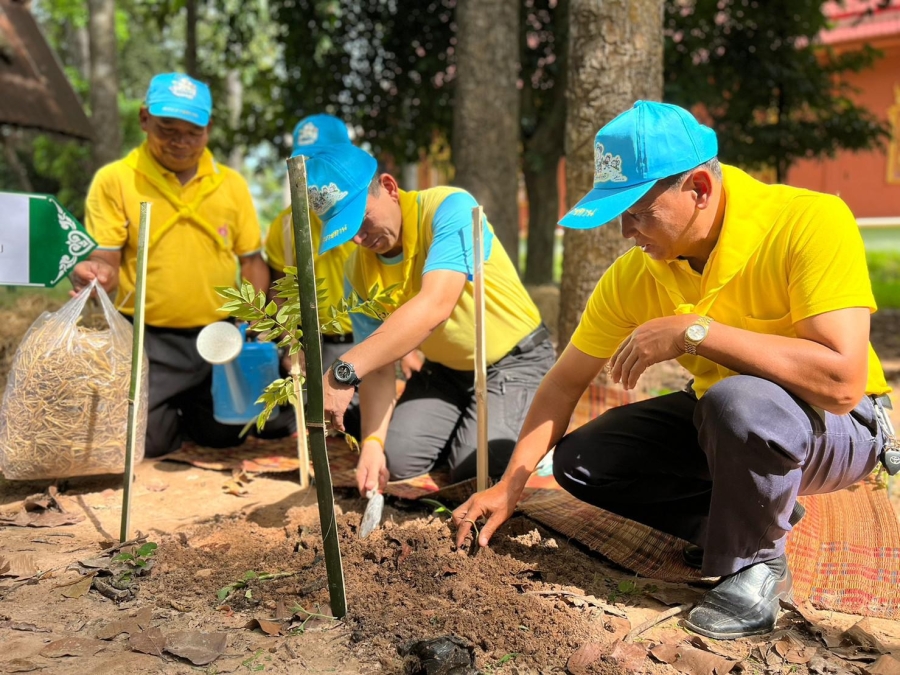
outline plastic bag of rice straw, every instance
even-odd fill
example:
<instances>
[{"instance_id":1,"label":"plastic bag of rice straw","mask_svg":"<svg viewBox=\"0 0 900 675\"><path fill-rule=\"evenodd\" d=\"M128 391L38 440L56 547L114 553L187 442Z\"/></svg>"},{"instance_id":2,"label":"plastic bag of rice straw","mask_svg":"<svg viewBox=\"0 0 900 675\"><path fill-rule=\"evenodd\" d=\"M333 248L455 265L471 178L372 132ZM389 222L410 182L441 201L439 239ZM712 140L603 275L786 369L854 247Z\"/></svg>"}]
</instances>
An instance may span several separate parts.
<instances>
[{"instance_id":1,"label":"plastic bag of rice straw","mask_svg":"<svg viewBox=\"0 0 900 675\"><path fill-rule=\"evenodd\" d=\"M94 282L80 292L57 312L45 312L32 324L16 351L0 410L0 468L7 479L48 479L124 472L133 333L132 326L115 308L102 288ZM135 462L143 460L147 413L147 382L148 364L145 357L142 371L143 393L136 435ZM94 290L99 298L107 328L91 329L80 325L83 309Z\"/></svg>"}]
</instances>

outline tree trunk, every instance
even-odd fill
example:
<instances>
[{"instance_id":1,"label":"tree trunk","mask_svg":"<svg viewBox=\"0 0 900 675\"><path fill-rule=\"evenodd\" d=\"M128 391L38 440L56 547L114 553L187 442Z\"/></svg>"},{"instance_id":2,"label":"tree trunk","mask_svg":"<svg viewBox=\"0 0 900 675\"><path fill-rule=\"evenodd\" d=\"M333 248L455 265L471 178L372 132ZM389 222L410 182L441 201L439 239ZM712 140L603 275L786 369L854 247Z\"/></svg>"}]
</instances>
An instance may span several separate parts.
<instances>
[{"instance_id":1,"label":"tree trunk","mask_svg":"<svg viewBox=\"0 0 900 675\"><path fill-rule=\"evenodd\" d=\"M557 182L558 153L549 153L540 157L541 164L537 167L526 158L523 164L524 181L528 197L529 214L527 248L524 280L526 284L535 285L549 284L553 282L553 253L556 227L559 211L559 198Z\"/></svg>"},{"instance_id":2,"label":"tree trunk","mask_svg":"<svg viewBox=\"0 0 900 675\"><path fill-rule=\"evenodd\" d=\"M661 100L663 85L663 0L570 0L568 105L566 132L567 182L567 207L571 207L593 187L593 140L597 131L615 116L631 107L636 100ZM559 350L564 349L576 327L586 303L598 280L613 261L632 245L621 237L620 223L616 220L606 226L589 230L566 230L564 241L564 264L560 295Z\"/></svg>"},{"instance_id":3,"label":"tree trunk","mask_svg":"<svg viewBox=\"0 0 900 675\"><path fill-rule=\"evenodd\" d=\"M188 75L195 78L198 78L197 63L197 0L186 0L186 22L184 64L185 70Z\"/></svg>"},{"instance_id":4,"label":"tree trunk","mask_svg":"<svg viewBox=\"0 0 900 675\"><path fill-rule=\"evenodd\" d=\"M536 285L553 283L553 273L555 234L559 211L559 195L557 177L559 161L563 154L566 126L566 83L568 40L568 0L559 0L556 10L556 54L559 75L553 83L551 109L542 115L538 126L530 136L523 139L523 171L529 206L528 239L524 280L527 284Z\"/></svg>"},{"instance_id":5,"label":"tree trunk","mask_svg":"<svg viewBox=\"0 0 900 675\"><path fill-rule=\"evenodd\" d=\"M236 69L230 69L227 73L226 79L227 93L227 102L229 114L229 127L233 133L240 127L243 104L243 86L240 71ZM244 160L244 146L237 142L233 142L231 151L229 152L228 165L236 171L241 171Z\"/></svg>"},{"instance_id":6,"label":"tree trunk","mask_svg":"<svg viewBox=\"0 0 900 675\"><path fill-rule=\"evenodd\" d=\"M520 131L518 77L519 39L519 2L515 0L459 0L457 7L458 40L457 51L457 69L453 129L453 159L456 170L456 184L471 192L482 206L496 233L513 262L518 265L519 219L518 198L519 142Z\"/></svg>"},{"instance_id":7,"label":"tree trunk","mask_svg":"<svg viewBox=\"0 0 900 675\"><path fill-rule=\"evenodd\" d=\"M89 12L90 56L90 87L91 121L94 132L92 151L92 162L95 170L106 164L118 159L121 151L121 134L118 103L117 43L115 28L115 0L88 0Z\"/></svg>"}]
</instances>

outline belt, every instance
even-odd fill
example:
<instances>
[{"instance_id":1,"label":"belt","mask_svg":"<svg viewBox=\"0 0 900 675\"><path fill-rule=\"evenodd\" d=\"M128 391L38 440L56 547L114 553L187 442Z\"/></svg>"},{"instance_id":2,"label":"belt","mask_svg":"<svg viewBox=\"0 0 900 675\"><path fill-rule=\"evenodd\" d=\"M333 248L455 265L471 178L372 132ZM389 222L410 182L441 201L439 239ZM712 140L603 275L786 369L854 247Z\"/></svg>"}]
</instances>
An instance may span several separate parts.
<instances>
[{"instance_id":1,"label":"belt","mask_svg":"<svg viewBox=\"0 0 900 675\"><path fill-rule=\"evenodd\" d=\"M322 341L327 343L344 344L351 343L354 341L354 337L352 333L345 334L321 334Z\"/></svg>"},{"instance_id":2,"label":"belt","mask_svg":"<svg viewBox=\"0 0 900 675\"><path fill-rule=\"evenodd\" d=\"M509 355L519 355L527 353L533 350L545 341L549 340L551 334L545 324L541 323L538 328L521 340L509 353Z\"/></svg>"}]
</instances>

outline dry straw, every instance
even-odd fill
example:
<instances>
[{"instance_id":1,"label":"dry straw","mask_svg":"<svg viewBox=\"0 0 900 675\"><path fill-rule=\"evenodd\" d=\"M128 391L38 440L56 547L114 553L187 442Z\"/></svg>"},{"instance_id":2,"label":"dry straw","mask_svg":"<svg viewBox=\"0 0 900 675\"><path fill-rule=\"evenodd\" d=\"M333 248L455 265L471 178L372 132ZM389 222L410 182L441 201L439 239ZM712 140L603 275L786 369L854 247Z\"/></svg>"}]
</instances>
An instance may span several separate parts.
<instances>
[{"instance_id":1,"label":"dry straw","mask_svg":"<svg viewBox=\"0 0 900 675\"><path fill-rule=\"evenodd\" d=\"M15 355L0 412L0 466L7 479L45 479L122 472L124 468L128 396L131 367L131 325L115 311L102 289L98 291L109 328L100 330L77 325L91 289L86 289L57 312L42 314L25 335ZM136 461L142 459L146 420L146 414L140 420Z\"/></svg>"}]
</instances>

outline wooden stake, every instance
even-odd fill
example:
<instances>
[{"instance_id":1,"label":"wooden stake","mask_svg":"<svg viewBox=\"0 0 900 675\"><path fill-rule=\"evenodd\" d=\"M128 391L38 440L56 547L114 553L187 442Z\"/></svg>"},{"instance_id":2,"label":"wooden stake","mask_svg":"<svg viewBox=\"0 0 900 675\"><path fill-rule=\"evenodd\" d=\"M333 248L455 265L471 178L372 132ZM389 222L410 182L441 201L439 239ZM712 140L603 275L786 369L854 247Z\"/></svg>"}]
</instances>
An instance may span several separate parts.
<instances>
[{"instance_id":1,"label":"wooden stake","mask_svg":"<svg viewBox=\"0 0 900 675\"><path fill-rule=\"evenodd\" d=\"M474 299L475 303L474 318L475 342L475 388L477 427L476 484L479 492L489 488L488 420L486 361L485 300L484 276L483 209L480 205L473 209Z\"/></svg>"},{"instance_id":2,"label":"wooden stake","mask_svg":"<svg viewBox=\"0 0 900 675\"><path fill-rule=\"evenodd\" d=\"M310 452L314 469L319 514L324 543L324 552L329 589L331 609L335 617L342 618L347 612L344 580L335 511L333 491L326 446L326 433L324 417L323 365L321 358L320 328L317 304L317 293L308 199L306 166L304 156L297 156L287 160L291 192L294 241L306 363L308 414L306 425L309 435ZM302 398L297 398L297 406L303 406ZM298 435L304 435L304 430L298 427Z\"/></svg>"},{"instance_id":3,"label":"wooden stake","mask_svg":"<svg viewBox=\"0 0 900 675\"><path fill-rule=\"evenodd\" d=\"M131 489L133 482L135 446L142 393L142 383L144 352L144 339L145 325L144 318L146 287L146 274L151 207L151 202L141 202L137 252L137 262L134 298L133 337L131 379L129 393L122 514L120 533L120 542L126 542L129 537L130 523Z\"/></svg>"}]
</instances>

